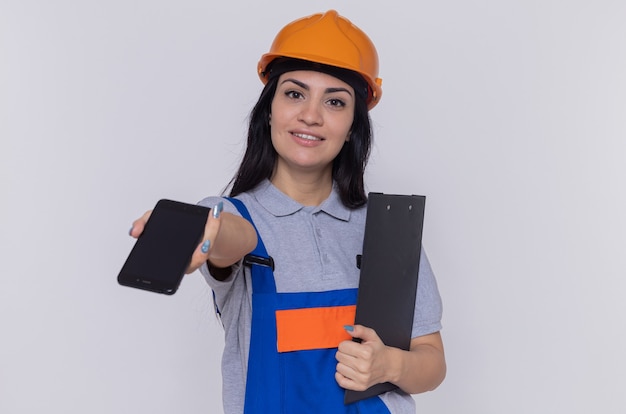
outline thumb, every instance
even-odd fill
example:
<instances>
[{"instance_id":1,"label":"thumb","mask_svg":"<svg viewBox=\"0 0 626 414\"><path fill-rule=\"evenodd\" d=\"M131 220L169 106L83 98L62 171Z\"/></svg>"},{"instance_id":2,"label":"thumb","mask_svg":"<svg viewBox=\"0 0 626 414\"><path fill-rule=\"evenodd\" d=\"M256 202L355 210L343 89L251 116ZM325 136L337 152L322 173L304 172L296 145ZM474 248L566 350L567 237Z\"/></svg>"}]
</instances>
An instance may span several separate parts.
<instances>
[{"instance_id":1,"label":"thumb","mask_svg":"<svg viewBox=\"0 0 626 414\"><path fill-rule=\"evenodd\" d=\"M380 340L377 334L373 329L358 324L356 325L348 325L344 326L344 328L348 334L354 338L359 338L362 342L366 342Z\"/></svg>"}]
</instances>

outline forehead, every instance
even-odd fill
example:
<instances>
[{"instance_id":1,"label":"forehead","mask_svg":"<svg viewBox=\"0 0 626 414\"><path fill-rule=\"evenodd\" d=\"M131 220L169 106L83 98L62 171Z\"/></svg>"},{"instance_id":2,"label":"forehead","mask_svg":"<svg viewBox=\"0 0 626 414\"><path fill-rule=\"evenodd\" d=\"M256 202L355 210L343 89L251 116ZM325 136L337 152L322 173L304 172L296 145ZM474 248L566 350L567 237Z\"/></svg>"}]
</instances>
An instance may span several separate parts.
<instances>
[{"instance_id":1,"label":"forehead","mask_svg":"<svg viewBox=\"0 0 626 414\"><path fill-rule=\"evenodd\" d=\"M354 93L353 88L347 83L336 77L326 73L309 70L299 70L295 71L292 71L281 74L278 80L278 86L290 80L299 82L304 84L310 88L321 88L325 89L332 88L340 88L347 89L350 93Z\"/></svg>"}]
</instances>

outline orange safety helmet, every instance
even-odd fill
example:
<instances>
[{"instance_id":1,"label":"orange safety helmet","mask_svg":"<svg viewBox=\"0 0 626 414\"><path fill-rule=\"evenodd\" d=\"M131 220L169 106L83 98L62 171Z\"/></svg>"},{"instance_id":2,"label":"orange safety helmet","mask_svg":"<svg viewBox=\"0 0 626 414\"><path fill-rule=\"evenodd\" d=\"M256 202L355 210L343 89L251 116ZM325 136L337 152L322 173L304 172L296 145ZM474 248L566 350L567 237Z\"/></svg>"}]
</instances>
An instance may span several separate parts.
<instances>
[{"instance_id":1,"label":"orange safety helmet","mask_svg":"<svg viewBox=\"0 0 626 414\"><path fill-rule=\"evenodd\" d=\"M283 57L299 59L347 69L358 73L364 78L369 87L367 99L368 109L372 109L380 100L382 93L382 79L378 77L379 66L378 55L374 45L366 34L347 19L341 16L334 10L330 10L325 13L320 13L298 19L288 24L279 32L274 40L269 52L263 55L258 64L258 74L263 83L267 83L269 76L267 69L269 64L276 58Z\"/></svg>"}]
</instances>

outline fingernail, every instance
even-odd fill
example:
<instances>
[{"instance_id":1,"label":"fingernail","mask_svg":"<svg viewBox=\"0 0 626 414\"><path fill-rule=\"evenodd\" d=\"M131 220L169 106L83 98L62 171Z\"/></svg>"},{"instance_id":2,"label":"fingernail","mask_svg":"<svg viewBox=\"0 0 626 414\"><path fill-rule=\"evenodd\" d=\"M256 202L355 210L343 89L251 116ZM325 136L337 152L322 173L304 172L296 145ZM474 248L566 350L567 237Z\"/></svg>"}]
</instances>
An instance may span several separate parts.
<instances>
[{"instance_id":1,"label":"fingernail","mask_svg":"<svg viewBox=\"0 0 626 414\"><path fill-rule=\"evenodd\" d=\"M223 207L223 202L220 201L214 208L213 211L213 217L217 219L218 218L219 218L221 211L222 213Z\"/></svg>"},{"instance_id":2,"label":"fingernail","mask_svg":"<svg viewBox=\"0 0 626 414\"><path fill-rule=\"evenodd\" d=\"M210 240L205 240L202 245L201 247L201 251L205 254L208 252L210 245Z\"/></svg>"},{"instance_id":3,"label":"fingernail","mask_svg":"<svg viewBox=\"0 0 626 414\"><path fill-rule=\"evenodd\" d=\"M347 331L351 332L354 331L354 327L350 325L344 325L344 329Z\"/></svg>"},{"instance_id":4,"label":"fingernail","mask_svg":"<svg viewBox=\"0 0 626 414\"><path fill-rule=\"evenodd\" d=\"M131 226L131 227L128 232L129 235L132 236L132 231L134 227L135 226Z\"/></svg>"}]
</instances>

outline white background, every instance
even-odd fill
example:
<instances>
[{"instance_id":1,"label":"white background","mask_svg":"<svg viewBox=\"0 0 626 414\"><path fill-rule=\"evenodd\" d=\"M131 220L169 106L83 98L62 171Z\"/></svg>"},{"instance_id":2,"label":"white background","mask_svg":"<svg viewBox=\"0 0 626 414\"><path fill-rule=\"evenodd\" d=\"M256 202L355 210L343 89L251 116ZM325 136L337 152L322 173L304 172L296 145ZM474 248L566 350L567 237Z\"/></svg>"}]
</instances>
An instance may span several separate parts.
<instances>
[{"instance_id":1,"label":"white background","mask_svg":"<svg viewBox=\"0 0 626 414\"><path fill-rule=\"evenodd\" d=\"M283 25L296 18L333 7L366 31L379 48L384 94L380 105L372 111L376 142L368 172L369 191L427 195L427 209L424 239L444 299L444 338L449 368L446 382L435 392L416 396L419 413L623 413L626 408L625 306L626 246L626 2L619 0L551 0L335 1L297 2L284 0L242 1L156 0L0 0L0 413L221 413L219 361L223 344L221 327L213 313L209 291L198 273L186 277L176 295L169 297L117 286L116 276L134 241L126 234L133 220L162 197L191 202L220 192L235 171L242 153L248 113L261 90L255 64Z\"/></svg>"}]
</instances>

